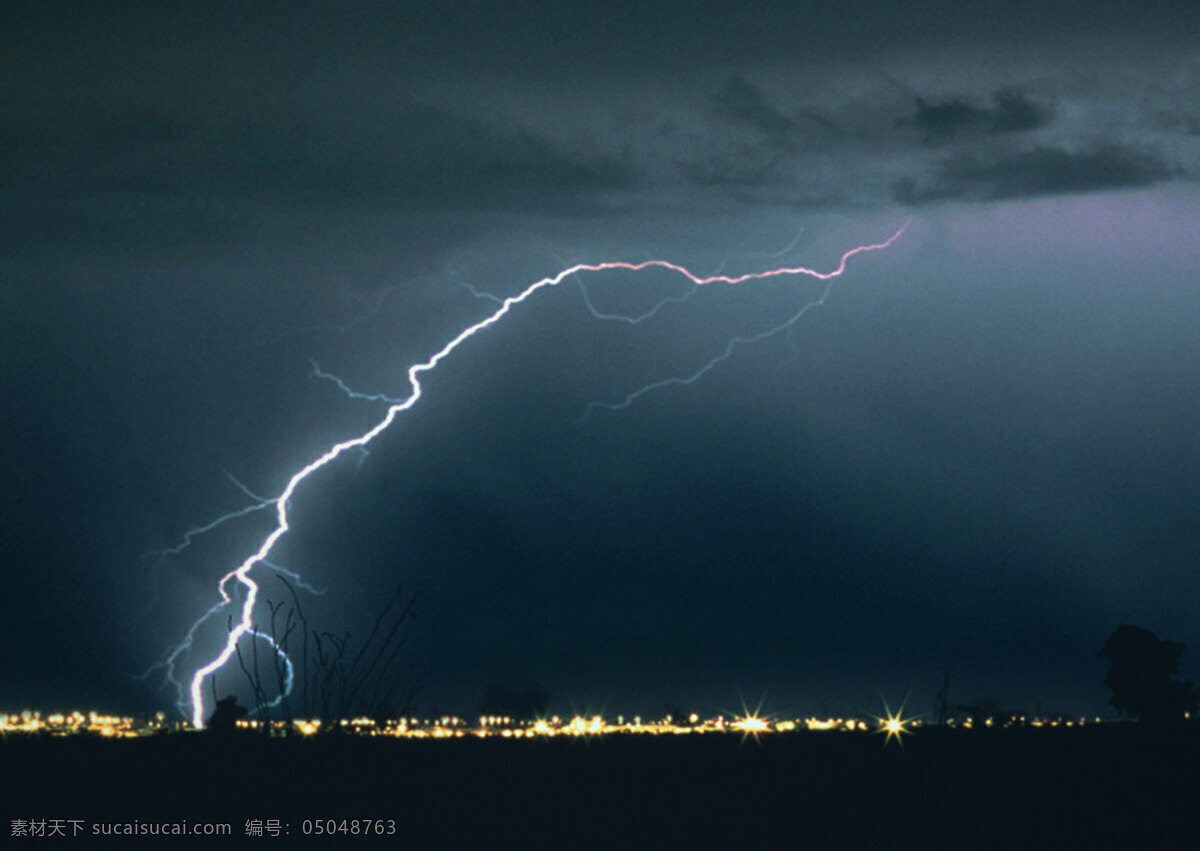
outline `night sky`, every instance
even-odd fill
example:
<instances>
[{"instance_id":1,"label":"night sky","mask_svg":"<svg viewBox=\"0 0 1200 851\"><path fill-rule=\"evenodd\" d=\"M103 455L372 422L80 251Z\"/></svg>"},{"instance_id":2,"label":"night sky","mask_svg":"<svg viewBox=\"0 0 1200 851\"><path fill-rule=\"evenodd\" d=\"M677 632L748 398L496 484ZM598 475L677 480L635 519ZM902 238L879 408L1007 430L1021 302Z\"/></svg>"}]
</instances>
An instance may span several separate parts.
<instances>
[{"instance_id":1,"label":"night sky","mask_svg":"<svg viewBox=\"0 0 1200 851\"><path fill-rule=\"evenodd\" d=\"M216 599L216 579L254 551L269 528L265 511L220 528L174 558L147 556L250 500L230 478L267 497L331 444L366 430L384 411L313 375L313 360L363 394L407 395L406 370L496 307L492 301L573 263L664 258L709 275L800 264L830 270L845 250L908 229L890 249L856 257L824 301L783 334L740 348L697 383L649 392L623 411L588 410L660 379L692 373L734 339L773 327L823 291L809 278L705 288L638 325L589 316L580 283L598 312L638 315L688 287L669 273L589 275L540 293L429 374L421 403L369 447L313 476L292 501L293 528L274 558L326 593L301 599L312 626L362 636L397 584L420 592L409 657L421 711L474 713L487 683L542 687L560 712L659 713L666 702L702 711L869 712L886 698L928 711L947 671L953 701L1105 713L1098 648L1122 621L1188 644L1182 674L1200 677L1200 232L1200 6L1190 2L701 3L611 3L586 11L570 3L36 3L0 27L0 354L2 358L0 708L170 710L176 696L158 675L138 680ZM191 667L211 657L224 624L212 624ZM284 600L283 585L260 568L264 598Z\"/></svg>"}]
</instances>

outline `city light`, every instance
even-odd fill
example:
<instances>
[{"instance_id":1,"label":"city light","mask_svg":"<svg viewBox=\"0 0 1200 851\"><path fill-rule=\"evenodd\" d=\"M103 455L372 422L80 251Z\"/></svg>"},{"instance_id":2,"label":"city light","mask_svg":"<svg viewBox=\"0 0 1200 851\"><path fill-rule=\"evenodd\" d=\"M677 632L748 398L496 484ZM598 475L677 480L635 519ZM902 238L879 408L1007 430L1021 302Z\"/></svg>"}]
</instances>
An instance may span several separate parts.
<instances>
[{"instance_id":1,"label":"city light","mask_svg":"<svg viewBox=\"0 0 1200 851\"><path fill-rule=\"evenodd\" d=\"M911 734L912 730L910 728L914 723L914 719L905 717L904 712L904 702L894 714L884 699L883 701L885 715L876 717L880 732L885 734L885 745L893 739L902 745L902 736Z\"/></svg>"},{"instance_id":2,"label":"city light","mask_svg":"<svg viewBox=\"0 0 1200 851\"><path fill-rule=\"evenodd\" d=\"M622 715L611 718L598 714L523 720L505 716L480 716L475 723L451 714L429 719L412 718L378 719L363 716L326 722L319 718L286 720L240 719L234 725L239 734L275 737L319 737L333 731L350 736L434 740L473 738L490 739L591 738L609 736L739 735L743 737L858 734L871 731L884 734L884 744L909 736L926 726L919 717L905 715L903 706L894 713L886 704L882 716L769 718L756 711L738 716L687 714L678 720L669 715L656 719ZM182 720L169 720L164 712L139 717L80 711L44 713L29 709L14 713L0 712L0 735L97 736L108 738L133 738L165 734L204 735ZM986 731L1024 727L1035 729L1072 729L1103 724L1105 719L1061 716L1028 718L1015 713L1004 718L946 718L942 725L944 729L984 735Z\"/></svg>"}]
</instances>

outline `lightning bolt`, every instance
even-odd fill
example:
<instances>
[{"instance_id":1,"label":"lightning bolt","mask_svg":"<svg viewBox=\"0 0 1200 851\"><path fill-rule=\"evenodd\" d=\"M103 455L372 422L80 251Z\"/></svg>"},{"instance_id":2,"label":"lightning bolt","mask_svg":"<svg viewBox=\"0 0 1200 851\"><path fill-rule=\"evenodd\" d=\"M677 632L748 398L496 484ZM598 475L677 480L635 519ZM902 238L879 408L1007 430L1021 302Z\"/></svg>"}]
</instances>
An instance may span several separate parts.
<instances>
[{"instance_id":1,"label":"lightning bolt","mask_svg":"<svg viewBox=\"0 0 1200 851\"><path fill-rule=\"evenodd\" d=\"M686 376L678 377L670 377L652 382L628 394L621 402L612 403L591 401L579 421L586 421L593 411L599 408L615 411L627 408L640 397L654 390L673 385L689 385L701 378L719 364L730 357L738 346L757 343L769 338L791 327L812 309L824 304L832 288L832 280L828 280L820 297L806 304L784 322L754 335L733 337L723 350L698 369Z\"/></svg>"},{"instance_id":2,"label":"lightning bolt","mask_svg":"<svg viewBox=\"0 0 1200 851\"><path fill-rule=\"evenodd\" d=\"M467 282L462 282L462 286L468 290L475 298L487 300L499 305L503 303L503 299L493 294L484 292Z\"/></svg>"},{"instance_id":3,"label":"lightning bolt","mask_svg":"<svg viewBox=\"0 0 1200 851\"><path fill-rule=\"evenodd\" d=\"M633 325L640 324L644 321L651 318L669 304L679 304L690 298L699 289L697 284L691 283L687 291L680 295L663 298L648 310L640 314L632 316L616 313L603 313L596 308L592 301L588 290L582 281L575 280L582 294L584 303L593 317L600 320L608 320L624 322Z\"/></svg>"},{"instance_id":4,"label":"lightning bolt","mask_svg":"<svg viewBox=\"0 0 1200 851\"><path fill-rule=\"evenodd\" d=\"M383 402L391 404L399 404L403 401L381 394L366 394L352 390L337 376L323 371L315 359L310 359L313 369L312 376L333 382L348 398L370 401Z\"/></svg>"},{"instance_id":5,"label":"lightning bolt","mask_svg":"<svg viewBox=\"0 0 1200 851\"><path fill-rule=\"evenodd\" d=\"M227 478L240 490L252 499L253 503L240 509L229 512L204 525L188 530L178 544L161 550L145 553L144 557L153 557L160 561L170 556L180 554L190 546L193 540L233 520L267 508L273 504L274 500L257 495L230 473L224 470Z\"/></svg>"},{"instance_id":6,"label":"lightning bolt","mask_svg":"<svg viewBox=\"0 0 1200 851\"><path fill-rule=\"evenodd\" d=\"M156 559L156 567L168 558L183 553L198 538L232 521L272 506L275 501L257 494L226 469L224 474L234 486L254 502L242 508L231 511L205 524L187 530L179 543L167 548L146 553L144 557ZM197 619L179 644L167 649L162 659L134 678L143 681L156 671L164 671L167 680L183 690L175 675L181 656L191 647L197 631L232 601L221 586L222 600L213 606ZM283 691L264 707L272 708L290 693L294 679L294 665L286 652L276 644L272 637L263 633L257 633L256 637L265 641L282 660L287 672ZM263 560L264 566L291 579L295 586L316 596L325 595L325 590L316 588L305 582L299 574L271 561ZM349 394L354 395L335 376L330 376ZM155 602L158 598L157 573L155 573ZM181 699L178 705L186 713L186 703Z\"/></svg>"},{"instance_id":7,"label":"lightning bolt","mask_svg":"<svg viewBox=\"0 0 1200 851\"><path fill-rule=\"evenodd\" d=\"M823 272L800 266L790 266L738 275L698 275L680 265L663 260L648 260L635 263L624 262L578 263L530 284L517 294L497 301L498 305L489 315L465 328L425 361L408 366L407 371L411 392L405 399L392 401L378 423L360 435L335 444L292 475L281 493L271 503L276 511L276 526L266 537L255 552L221 578L218 587L222 599L193 625L185 641L173 651L169 661L174 662L193 637L200 624L232 601L228 588L231 581L240 584L244 590L239 619L227 635L223 647L216 657L195 672L189 685L193 727L203 728L205 711L203 688L206 679L224 666L235 653L239 640L248 632L254 632L253 615L260 588L250 574L257 564L268 564L268 558L277 543L290 529L289 502L301 484L311 475L350 451L364 448L395 421L397 417L417 404L423 392L420 376L436 369L441 362L472 337L494 326L514 309L541 290L553 288L572 276L616 270L635 272L656 268L671 271L684 277L695 287L719 284L734 286L757 280L785 277L808 277L827 282L842 275L850 259L859 254L889 248L907 228L907 223L885 241L856 247L845 252L834 270ZM789 326L828 294L828 284L824 295L781 325L750 338L736 338L725 351L696 373L684 379L669 379L641 389L614 408L625 407L645 392L666 384L694 381L731 354L736 346L764 338ZM354 394L341 384L346 393Z\"/></svg>"}]
</instances>

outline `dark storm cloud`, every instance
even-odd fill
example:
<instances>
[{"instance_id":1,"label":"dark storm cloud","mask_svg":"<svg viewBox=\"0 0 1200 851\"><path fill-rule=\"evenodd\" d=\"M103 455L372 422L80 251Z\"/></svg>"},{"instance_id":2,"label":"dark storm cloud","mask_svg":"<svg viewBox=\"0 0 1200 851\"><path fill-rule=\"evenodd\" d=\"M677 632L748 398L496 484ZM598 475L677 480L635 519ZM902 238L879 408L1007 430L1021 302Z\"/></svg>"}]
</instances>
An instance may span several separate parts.
<instances>
[{"instance_id":1,"label":"dark storm cloud","mask_svg":"<svg viewBox=\"0 0 1200 851\"><path fill-rule=\"evenodd\" d=\"M366 5L326 20L317 7L303 7L283 21L253 10L222 16L162 12L38 22L24 41L10 32L0 54L0 75L22 82L0 93L0 187L59 197L183 197L233 205L258 202L376 211L497 211L589 215L605 210L696 203L691 190L722 194L746 205L882 205L902 196L915 203L936 198L1013 197L1055 190L1049 180L1018 186L998 172L1032 168L1009 150L945 157L977 142L1069 149L1088 145L1059 109L1063 94L1037 56L1017 70L980 78L976 93L956 82L969 72L955 59L938 75L956 83L948 93L929 82L897 84L888 65L915 47L896 35L950 36L979 21L966 8L928 19L881 4L865 4L855 11L856 27L819 9L701 8L685 22L657 6L572 12L536 2L501 9L466 1L445 12ZM1167 134L1119 97L1109 131ZM887 46L867 76L848 82L826 56L859 57ZM1174 95L1147 88L1142 95L1161 113L1177 112ZM1060 16L1041 6L1029 14L1052 28ZM685 128L672 136L645 132L654 123ZM1095 183L1076 172L1063 191ZM1003 37L974 33L984 46ZM1056 49L1073 56L1070 41Z\"/></svg>"},{"instance_id":2,"label":"dark storm cloud","mask_svg":"<svg viewBox=\"0 0 1200 851\"><path fill-rule=\"evenodd\" d=\"M1181 117L1195 111L1179 84L1134 87L1114 76L1111 91L1090 84L1084 89L1064 71L1041 73L1030 67L1027 79L1009 78L1000 86L985 77L979 94L934 95L928 83L910 87L889 74L856 82L855 94L837 101L826 94L847 87L816 82L805 89L789 90L790 77L776 75L768 85L734 74L710 92L707 103L710 122L693 119L689 141L677 137L674 167L683 187L718 192L742 205L797 207L797 198L806 206L921 204L944 200L972 202L1134 188L1190 178L1200 166ZM1138 81L1142 72L1134 65L1129 78Z\"/></svg>"},{"instance_id":3,"label":"dark storm cloud","mask_svg":"<svg viewBox=\"0 0 1200 851\"><path fill-rule=\"evenodd\" d=\"M786 111L774 105L763 87L750 82L740 75L732 75L709 96L709 113L720 123L708 133L713 145L721 144L720 150L707 150L701 155L675 158L676 172L687 186L723 190L746 204L778 203L766 199L780 190L787 194L789 207L799 203L805 206L834 203L841 194L826 187L805 193L798 193L795 170L804 165L804 153L819 150L834 140L853 135L818 110L804 107Z\"/></svg>"},{"instance_id":4,"label":"dark storm cloud","mask_svg":"<svg viewBox=\"0 0 1200 851\"><path fill-rule=\"evenodd\" d=\"M923 132L925 143L940 142L959 135L990 133L1008 133L1034 130L1046 124L1050 118L1049 110L1030 100L1020 92L1012 89L1002 89L993 94L993 107L983 109L959 98L932 103L917 95L915 116L902 122L913 125Z\"/></svg>"},{"instance_id":5,"label":"dark storm cloud","mask_svg":"<svg viewBox=\"0 0 1200 851\"><path fill-rule=\"evenodd\" d=\"M777 145L786 145L788 136L794 128L794 122L769 103L763 91L740 76L735 76L728 79L722 87L712 95L713 112L719 117L750 127L768 138Z\"/></svg>"},{"instance_id":6,"label":"dark storm cloud","mask_svg":"<svg viewBox=\"0 0 1200 851\"><path fill-rule=\"evenodd\" d=\"M938 177L924 185L907 178L899 181L893 187L894 198L904 204L918 204L951 199L978 200L998 200L1144 187L1171 177L1177 171L1153 155L1123 146L1108 145L1073 153L1054 148L1041 148L1005 155L991 161L970 155L957 156L940 165Z\"/></svg>"},{"instance_id":7,"label":"dark storm cloud","mask_svg":"<svg viewBox=\"0 0 1200 851\"><path fill-rule=\"evenodd\" d=\"M991 129L996 132L1012 132L1034 130L1044 125L1050 120L1050 111L1038 104L1031 101L1018 91L1012 90L1001 90L992 95L996 106L990 113Z\"/></svg>"},{"instance_id":8,"label":"dark storm cloud","mask_svg":"<svg viewBox=\"0 0 1200 851\"><path fill-rule=\"evenodd\" d=\"M328 186L334 193L348 184L370 192L374 186L380 203L402 207L488 209L518 206L524 210L583 211L592 207L596 193L634 188L639 180L634 166L615 155L569 149L523 128L496 128L478 120L450 115L437 109L418 105L408 108L360 137L352 148L345 151L343 179ZM325 166L319 159L310 165L318 176Z\"/></svg>"},{"instance_id":9,"label":"dark storm cloud","mask_svg":"<svg viewBox=\"0 0 1200 851\"><path fill-rule=\"evenodd\" d=\"M737 152L711 156L701 161L678 163L679 171L688 182L699 187L746 188L760 188L778 184L782 176L779 170L782 160L777 154L749 148Z\"/></svg>"},{"instance_id":10,"label":"dark storm cloud","mask_svg":"<svg viewBox=\"0 0 1200 851\"><path fill-rule=\"evenodd\" d=\"M706 152L702 157L677 157L675 164L677 173L687 185L736 191L758 189L788 181L785 168L796 147L792 138L796 126L794 121L770 103L764 90L735 74L710 94L708 106L712 116L720 122L719 127L733 130L733 137L726 139L722 150Z\"/></svg>"},{"instance_id":11,"label":"dark storm cloud","mask_svg":"<svg viewBox=\"0 0 1200 851\"><path fill-rule=\"evenodd\" d=\"M212 199L283 201L398 210L493 209L517 205L524 209L583 211L591 206L594 193L637 185L635 167L612 154L569 149L520 126L499 127L422 104L391 105L359 110L344 106L316 116L301 104L286 104L274 114L198 115L157 105L115 114L67 113L51 126L9 116L2 130L9 168L4 187L74 194L113 193L177 195Z\"/></svg>"}]
</instances>

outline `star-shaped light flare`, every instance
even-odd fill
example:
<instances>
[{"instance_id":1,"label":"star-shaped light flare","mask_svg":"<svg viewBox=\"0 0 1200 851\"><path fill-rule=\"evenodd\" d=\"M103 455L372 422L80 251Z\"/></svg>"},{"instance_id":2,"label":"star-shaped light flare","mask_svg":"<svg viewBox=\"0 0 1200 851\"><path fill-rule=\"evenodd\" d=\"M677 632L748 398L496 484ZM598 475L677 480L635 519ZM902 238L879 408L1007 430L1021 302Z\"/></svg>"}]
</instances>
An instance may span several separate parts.
<instances>
[{"instance_id":1,"label":"star-shaped light flare","mask_svg":"<svg viewBox=\"0 0 1200 851\"><path fill-rule=\"evenodd\" d=\"M893 738L903 747L902 736L912 734L910 726L916 718L904 715L904 710L907 699L907 694L897 711L893 713L886 700L881 696L884 709L884 716L874 716L879 728L877 732L885 733L885 747Z\"/></svg>"}]
</instances>

